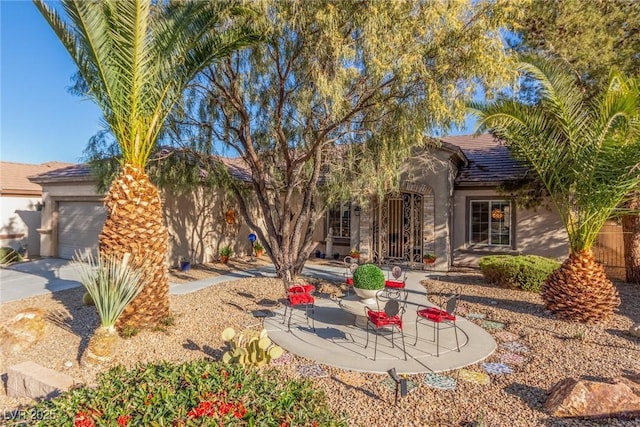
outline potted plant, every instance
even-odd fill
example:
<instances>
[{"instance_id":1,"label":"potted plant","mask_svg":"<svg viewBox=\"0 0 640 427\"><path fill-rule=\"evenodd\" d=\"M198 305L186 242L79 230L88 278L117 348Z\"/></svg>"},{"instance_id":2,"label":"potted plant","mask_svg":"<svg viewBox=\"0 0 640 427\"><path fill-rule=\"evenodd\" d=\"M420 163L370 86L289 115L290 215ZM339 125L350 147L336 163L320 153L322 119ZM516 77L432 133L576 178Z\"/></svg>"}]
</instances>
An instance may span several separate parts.
<instances>
[{"instance_id":1,"label":"potted plant","mask_svg":"<svg viewBox=\"0 0 640 427\"><path fill-rule=\"evenodd\" d=\"M188 259L184 259L181 257L180 256L179 263L179 267L181 271L185 272L189 270L191 265L191 263Z\"/></svg>"},{"instance_id":2,"label":"potted plant","mask_svg":"<svg viewBox=\"0 0 640 427\"><path fill-rule=\"evenodd\" d=\"M354 247L350 251L350 256L355 259L358 259L360 255L360 251Z\"/></svg>"},{"instance_id":3,"label":"potted plant","mask_svg":"<svg viewBox=\"0 0 640 427\"><path fill-rule=\"evenodd\" d=\"M229 258L232 254L233 252L231 246L227 245L222 247L219 251L220 259L221 262L226 264L229 260Z\"/></svg>"},{"instance_id":4,"label":"potted plant","mask_svg":"<svg viewBox=\"0 0 640 427\"><path fill-rule=\"evenodd\" d=\"M373 264L362 264L353 273L354 292L361 298L362 298L364 303L368 303L375 302L376 294L385 287L385 278L384 274L380 268Z\"/></svg>"},{"instance_id":5,"label":"potted plant","mask_svg":"<svg viewBox=\"0 0 640 427\"><path fill-rule=\"evenodd\" d=\"M143 278L145 270L143 266L137 266L132 262L130 253L126 253L121 259L111 256L104 257L99 255L96 259L91 255L84 261L76 257L75 264L80 274L80 281L85 288L97 310L100 321L100 325L91 337L81 360L82 365L109 365L115 357L119 340L119 336L115 326L118 319L129 303L138 296L144 285Z\"/></svg>"},{"instance_id":6,"label":"potted plant","mask_svg":"<svg viewBox=\"0 0 640 427\"><path fill-rule=\"evenodd\" d=\"M253 247L255 251L256 257L261 257L264 253L264 247L258 242L256 242Z\"/></svg>"},{"instance_id":7,"label":"potted plant","mask_svg":"<svg viewBox=\"0 0 640 427\"><path fill-rule=\"evenodd\" d=\"M425 253L423 256L423 262L426 264L431 264L435 262L436 258L436 257L434 254L430 253Z\"/></svg>"}]
</instances>

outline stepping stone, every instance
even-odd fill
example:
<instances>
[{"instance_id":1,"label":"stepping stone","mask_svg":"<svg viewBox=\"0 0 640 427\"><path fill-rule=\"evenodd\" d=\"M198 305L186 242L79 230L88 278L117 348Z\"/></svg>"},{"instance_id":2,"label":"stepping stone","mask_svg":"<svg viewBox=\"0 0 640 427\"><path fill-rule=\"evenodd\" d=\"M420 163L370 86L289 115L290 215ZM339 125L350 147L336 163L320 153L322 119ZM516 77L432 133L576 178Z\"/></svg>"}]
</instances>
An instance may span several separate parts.
<instances>
[{"instance_id":1,"label":"stepping stone","mask_svg":"<svg viewBox=\"0 0 640 427\"><path fill-rule=\"evenodd\" d=\"M276 314L269 310L255 310L251 311L252 316L258 318L274 317L275 315Z\"/></svg>"},{"instance_id":2,"label":"stepping stone","mask_svg":"<svg viewBox=\"0 0 640 427\"><path fill-rule=\"evenodd\" d=\"M481 326L488 329L503 329L505 326L505 324L501 322L486 320L482 322Z\"/></svg>"},{"instance_id":3,"label":"stepping stone","mask_svg":"<svg viewBox=\"0 0 640 427\"><path fill-rule=\"evenodd\" d=\"M507 342L516 341L519 337L519 336L510 332L505 331L501 331L494 334L494 337L503 342Z\"/></svg>"},{"instance_id":4,"label":"stepping stone","mask_svg":"<svg viewBox=\"0 0 640 427\"><path fill-rule=\"evenodd\" d=\"M381 381L381 385L382 384L392 390L395 390L396 386L396 382L391 378L387 377ZM411 380L407 380L407 391L410 392L417 388L418 384L414 381Z\"/></svg>"},{"instance_id":5,"label":"stepping stone","mask_svg":"<svg viewBox=\"0 0 640 427\"><path fill-rule=\"evenodd\" d=\"M482 385L490 385L490 380L487 374L483 372L472 371L465 369L461 369L458 374L458 378L465 381L474 383Z\"/></svg>"},{"instance_id":6,"label":"stepping stone","mask_svg":"<svg viewBox=\"0 0 640 427\"><path fill-rule=\"evenodd\" d=\"M503 363L483 363L481 366L487 373L496 375L509 374L513 373L512 369Z\"/></svg>"},{"instance_id":7,"label":"stepping stone","mask_svg":"<svg viewBox=\"0 0 640 427\"><path fill-rule=\"evenodd\" d=\"M278 366L289 364L293 362L293 355L290 353L284 353L282 356L276 359L272 359L271 362L272 365L280 365Z\"/></svg>"},{"instance_id":8,"label":"stepping stone","mask_svg":"<svg viewBox=\"0 0 640 427\"><path fill-rule=\"evenodd\" d=\"M526 353L530 350L529 349L528 347L522 344L515 341L504 343L503 344L502 342L501 347L511 352L518 353Z\"/></svg>"},{"instance_id":9,"label":"stepping stone","mask_svg":"<svg viewBox=\"0 0 640 427\"><path fill-rule=\"evenodd\" d=\"M346 371L348 372L342 372L337 375L337 378L344 383L350 386L354 387L358 387L363 385L367 382L365 378L360 374L356 372Z\"/></svg>"},{"instance_id":10,"label":"stepping stone","mask_svg":"<svg viewBox=\"0 0 640 427\"><path fill-rule=\"evenodd\" d=\"M517 365L521 365L525 363L525 359L522 355L510 352L509 352L502 354L501 359L500 357L501 362L511 364Z\"/></svg>"},{"instance_id":11,"label":"stepping stone","mask_svg":"<svg viewBox=\"0 0 640 427\"><path fill-rule=\"evenodd\" d=\"M470 313L465 316L468 319L484 319L486 318L486 314L480 313Z\"/></svg>"},{"instance_id":12,"label":"stepping stone","mask_svg":"<svg viewBox=\"0 0 640 427\"><path fill-rule=\"evenodd\" d=\"M328 375L326 371L319 365L315 364L310 365L302 365L297 368L297 371L300 376L307 378L314 378L327 377Z\"/></svg>"},{"instance_id":13,"label":"stepping stone","mask_svg":"<svg viewBox=\"0 0 640 427\"><path fill-rule=\"evenodd\" d=\"M424 384L430 387L442 390L455 390L457 382L455 378L450 377L437 374L433 373L427 373L424 380Z\"/></svg>"}]
</instances>

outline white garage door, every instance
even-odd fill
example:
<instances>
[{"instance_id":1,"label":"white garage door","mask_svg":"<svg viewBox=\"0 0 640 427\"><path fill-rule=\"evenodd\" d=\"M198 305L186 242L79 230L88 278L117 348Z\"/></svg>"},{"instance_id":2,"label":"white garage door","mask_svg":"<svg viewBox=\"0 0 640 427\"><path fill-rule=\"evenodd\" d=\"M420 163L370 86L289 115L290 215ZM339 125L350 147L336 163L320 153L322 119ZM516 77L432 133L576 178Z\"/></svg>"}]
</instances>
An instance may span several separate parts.
<instances>
[{"instance_id":1,"label":"white garage door","mask_svg":"<svg viewBox=\"0 0 640 427\"><path fill-rule=\"evenodd\" d=\"M77 251L85 255L90 252L97 253L98 245L98 237L106 219L106 210L102 202L59 202L58 231L58 257L66 259L72 259L75 255Z\"/></svg>"}]
</instances>

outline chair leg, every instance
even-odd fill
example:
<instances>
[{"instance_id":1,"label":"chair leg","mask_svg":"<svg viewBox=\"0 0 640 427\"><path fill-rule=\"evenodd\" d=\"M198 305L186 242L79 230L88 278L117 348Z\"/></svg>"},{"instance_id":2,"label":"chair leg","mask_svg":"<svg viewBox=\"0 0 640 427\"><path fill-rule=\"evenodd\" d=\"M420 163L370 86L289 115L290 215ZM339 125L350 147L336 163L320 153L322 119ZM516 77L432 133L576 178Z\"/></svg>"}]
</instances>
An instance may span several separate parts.
<instances>
[{"instance_id":1,"label":"chair leg","mask_svg":"<svg viewBox=\"0 0 640 427\"><path fill-rule=\"evenodd\" d=\"M288 306L289 305L285 304L285 309L283 313L283 317L282 324L285 324L287 311L288 307Z\"/></svg>"},{"instance_id":2,"label":"chair leg","mask_svg":"<svg viewBox=\"0 0 640 427\"><path fill-rule=\"evenodd\" d=\"M402 341L403 347L404 359L406 362L407 358L406 349L405 345L404 334L402 330L400 330Z\"/></svg>"},{"instance_id":3,"label":"chair leg","mask_svg":"<svg viewBox=\"0 0 640 427\"><path fill-rule=\"evenodd\" d=\"M419 316L416 317L415 328L415 339L414 346L418 345L417 344L418 338L418 322L420 318Z\"/></svg>"},{"instance_id":4,"label":"chair leg","mask_svg":"<svg viewBox=\"0 0 640 427\"><path fill-rule=\"evenodd\" d=\"M373 360L375 361L376 360L377 350L378 331L376 328L375 332L375 336L374 351L374 356Z\"/></svg>"},{"instance_id":5,"label":"chair leg","mask_svg":"<svg viewBox=\"0 0 640 427\"><path fill-rule=\"evenodd\" d=\"M457 351L460 352L459 341L458 343L457 327L455 322L454 320L453 324L455 336L456 339Z\"/></svg>"},{"instance_id":6,"label":"chair leg","mask_svg":"<svg viewBox=\"0 0 640 427\"><path fill-rule=\"evenodd\" d=\"M437 350L437 357L439 357L439 338L440 324L438 321L437 326L436 342Z\"/></svg>"},{"instance_id":7,"label":"chair leg","mask_svg":"<svg viewBox=\"0 0 640 427\"><path fill-rule=\"evenodd\" d=\"M369 339L369 324L367 321L366 333L367 331L367 339L366 343L364 347L366 349L368 347Z\"/></svg>"},{"instance_id":8,"label":"chair leg","mask_svg":"<svg viewBox=\"0 0 640 427\"><path fill-rule=\"evenodd\" d=\"M311 307L312 317L312 329L315 333L315 306L313 303Z\"/></svg>"}]
</instances>

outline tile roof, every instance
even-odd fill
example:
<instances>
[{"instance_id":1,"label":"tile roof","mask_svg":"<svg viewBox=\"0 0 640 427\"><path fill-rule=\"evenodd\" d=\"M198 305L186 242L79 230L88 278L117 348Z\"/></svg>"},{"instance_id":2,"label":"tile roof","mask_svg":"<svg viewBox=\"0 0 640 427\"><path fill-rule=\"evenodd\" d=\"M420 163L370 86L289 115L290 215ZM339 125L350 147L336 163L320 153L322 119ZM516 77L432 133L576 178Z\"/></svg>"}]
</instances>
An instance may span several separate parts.
<instances>
[{"instance_id":1,"label":"tile roof","mask_svg":"<svg viewBox=\"0 0 640 427\"><path fill-rule=\"evenodd\" d=\"M71 163L56 162L54 161L41 164L31 164L8 162L0 162L0 195L5 196L15 195L26 196L41 196L42 192L41 186L29 180L28 177L34 175L49 172L67 166L71 165Z\"/></svg>"},{"instance_id":2,"label":"tile roof","mask_svg":"<svg viewBox=\"0 0 640 427\"><path fill-rule=\"evenodd\" d=\"M455 182L457 186L476 186L493 185L503 182L525 177L528 170L526 166L512 158L509 148L490 134L484 134L477 136L471 135L449 136L440 138L445 142L459 147L467 159L467 164L461 167Z\"/></svg>"},{"instance_id":3,"label":"tile roof","mask_svg":"<svg viewBox=\"0 0 640 427\"><path fill-rule=\"evenodd\" d=\"M509 148L489 134L476 136L471 135L451 136L439 138L444 142L443 148L457 155L462 164L455 182L457 186L479 186L494 185L507 181L524 177L528 169L511 157ZM60 169L47 171L29 179L36 183L87 181L92 180L88 164L79 164ZM219 158L227 167L231 175L240 181L251 182L251 173L242 158L233 158L221 157Z\"/></svg>"},{"instance_id":4,"label":"tile roof","mask_svg":"<svg viewBox=\"0 0 640 427\"><path fill-rule=\"evenodd\" d=\"M66 182L89 181L93 180L90 169L88 164L76 164L65 167L45 172L34 176L30 176L29 179L33 182L39 184L58 182Z\"/></svg>"}]
</instances>

